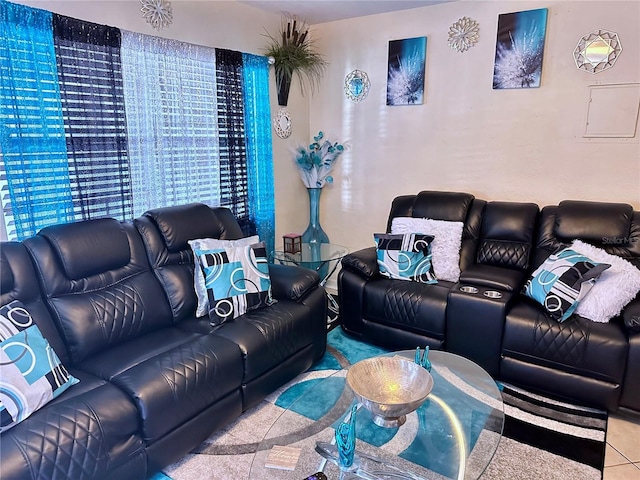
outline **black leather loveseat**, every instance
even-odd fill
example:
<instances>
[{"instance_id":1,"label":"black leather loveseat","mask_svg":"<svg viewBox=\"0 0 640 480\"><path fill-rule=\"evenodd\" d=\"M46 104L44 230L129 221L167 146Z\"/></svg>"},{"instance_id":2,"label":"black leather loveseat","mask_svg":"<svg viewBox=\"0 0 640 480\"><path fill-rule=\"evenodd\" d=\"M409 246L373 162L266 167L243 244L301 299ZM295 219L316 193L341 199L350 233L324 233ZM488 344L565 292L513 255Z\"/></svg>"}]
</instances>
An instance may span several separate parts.
<instances>
[{"instance_id":1,"label":"black leather loveseat","mask_svg":"<svg viewBox=\"0 0 640 480\"><path fill-rule=\"evenodd\" d=\"M579 239L624 258L640 269L640 213L623 204L569 201L540 209L533 203L487 202L465 193L424 191L418 194L398 197L393 200L386 231L390 232L395 217L425 218L464 223L459 261L460 273L457 282L441 280L433 284L386 278L379 273L375 246L354 252L343 259L338 281L342 328L351 335L392 349L409 348L427 345L463 355L481 365L496 379L561 398L615 411L621 408L640 413L640 313L640 298L633 299L619 316L606 323L596 323L574 314L562 324L550 317L542 306L520 293L530 274L553 253ZM487 291L497 291L500 298L485 297Z\"/></svg>"},{"instance_id":2,"label":"black leather loveseat","mask_svg":"<svg viewBox=\"0 0 640 480\"><path fill-rule=\"evenodd\" d=\"M185 454L226 423L310 366L323 355L326 345L326 297L315 272L297 267L269 265L274 305L251 311L212 331L208 318L195 318L196 300L193 284L194 265L188 241L197 238L237 239L244 235L229 210L193 204L150 211L132 223L103 219L48 227L21 243L11 242L0 244L0 305L17 300L22 302L63 363L80 382L0 436L0 478L5 479L143 479Z\"/></svg>"}]
</instances>

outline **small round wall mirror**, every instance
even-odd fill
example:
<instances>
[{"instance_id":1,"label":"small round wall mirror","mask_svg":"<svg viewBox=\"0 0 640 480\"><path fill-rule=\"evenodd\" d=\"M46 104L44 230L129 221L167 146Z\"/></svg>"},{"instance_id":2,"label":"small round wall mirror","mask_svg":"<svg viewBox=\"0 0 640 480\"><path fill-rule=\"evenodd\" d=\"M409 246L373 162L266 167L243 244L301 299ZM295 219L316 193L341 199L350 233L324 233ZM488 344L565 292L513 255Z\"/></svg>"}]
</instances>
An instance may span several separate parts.
<instances>
[{"instance_id":1,"label":"small round wall mirror","mask_svg":"<svg viewBox=\"0 0 640 480\"><path fill-rule=\"evenodd\" d=\"M291 113L285 108L280 108L276 113L273 122L273 127L276 133L280 138L285 139L291 135L292 129Z\"/></svg>"},{"instance_id":2,"label":"small round wall mirror","mask_svg":"<svg viewBox=\"0 0 640 480\"><path fill-rule=\"evenodd\" d=\"M611 32L604 30L598 30L582 37L579 41L573 53L577 68L595 74L612 67L622 51L622 47L619 39L617 33Z\"/></svg>"},{"instance_id":3,"label":"small round wall mirror","mask_svg":"<svg viewBox=\"0 0 640 480\"><path fill-rule=\"evenodd\" d=\"M352 102L357 103L367 97L370 87L370 83L368 75L364 72L359 70L354 70L345 77L345 82L344 86L345 94Z\"/></svg>"}]
</instances>

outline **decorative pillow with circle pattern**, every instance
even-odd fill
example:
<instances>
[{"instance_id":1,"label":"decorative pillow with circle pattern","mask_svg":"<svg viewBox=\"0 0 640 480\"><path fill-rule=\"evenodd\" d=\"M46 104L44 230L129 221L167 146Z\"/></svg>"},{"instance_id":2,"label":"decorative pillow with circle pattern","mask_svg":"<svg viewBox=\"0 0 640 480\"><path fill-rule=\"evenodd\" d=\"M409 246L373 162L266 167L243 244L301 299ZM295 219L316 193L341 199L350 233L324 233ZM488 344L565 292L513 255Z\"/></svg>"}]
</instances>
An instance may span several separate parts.
<instances>
[{"instance_id":1,"label":"decorative pillow with circle pattern","mask_svg":"<svg viewBox=\"0 0 640 480\"><path fill-rule=\"evenodd\" d=\"M595 262L589 258L569 248L565 248L549 256L546 261L535 270L525 285L523 293L541 304L550 316L560 322L564 321L572 315L580 303L590 291L602 273L609 268L609 264Z\"/></svg>"},{"instance_id":2,"label":"decorative pillow with circle pattern","mask_svg":"<svg viewBox=\"0 0 640 480\"><path fill-rule=\"evenodd\" d=\"M433 271L431 247L434 236L413 233L401 234L385 234L379 233L373 235L376 243L377 261L380 273L389 278L429 284L437 283L437 279Z\"/></svg>"},{"instance_id":3,"label":"decorative pillow with circle pattern","mask_svg":"<svg viewBox=\"0 0 640 480\"><path fill-rule=\"evenodd\" d=\"M0 307L0 432L7 430L26 418L79 381L69 374L23 304L16 300Z\"/></svg>"},{"instance_id":4,"label":"decorative pillow with circle pattern","mask_svg":"<svg viewBox=\"0 0 640 480\"><path fill-rule=\"evenodd\" d=\"M207 315L210 309L204 275L201 267L198 261L198 252L206 250L217 249L228 247L243 247L260 242L258 235L254 236L233 240L225 240L209 238L195 239L188 242L194 254L195 261L194 276L194 287L198 301L196 312L196 317L201 317Z\"/></svg>"},{"instance_id":5,"label":"decorative pillow with circle pattern","mask_svg":"<svg viewBox=\"0 0 640 480\"><path fill-rule=\"evenodd\" d=\"M271 285L265 244L260 242L252 245L220 248L205 250L196 250L198 262L205 278L205 283L209 305L209 316L211 325L218 326L251 310L272 305L274 301L271 292Z\"/></svg>"}]
</instances>

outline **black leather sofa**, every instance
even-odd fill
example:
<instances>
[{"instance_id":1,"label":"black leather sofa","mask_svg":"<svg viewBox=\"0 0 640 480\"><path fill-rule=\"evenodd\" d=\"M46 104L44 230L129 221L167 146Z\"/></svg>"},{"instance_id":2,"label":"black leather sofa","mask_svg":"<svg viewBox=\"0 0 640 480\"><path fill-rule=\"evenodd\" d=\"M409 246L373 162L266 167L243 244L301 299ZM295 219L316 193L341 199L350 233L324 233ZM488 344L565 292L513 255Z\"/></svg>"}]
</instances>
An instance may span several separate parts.
<instances>
[{"instance_id":1,"label":"black leather sofa","mask_svg":"<svg viewBox=\"0 0 640 480\"><path fill-rule=\"evenodd\" d=\"M229 210L193 204L149 211L132 223L103 219L47 227L22 243L9 242L0 244L0 305L17 299L23 303L68 370L81 381L16 426L2 433L0 440L0 476L4 479L143 479L184 455L215 431L310 366L323 355L326 345L326 295L315 272L294 266L269 265L275 305L247 313L213 331L207 318L195 318L196 300L193 284L193 258L187 240L198 238L238 239L244 235Z\"/></svg>"},{"instance_id":2,"label":"black leather sofa","mask_svg":"<svg viewBox=\"0 0 640 480\"><path fill-rule=\"evenodd\" d=\"M411 348L427 345L462 355L478 363L496 379L559 398L613 411L620 409L640 414L640 298L633 299L619 316L606 323L596 323L575 315L563 323L551 319L540 305L520 293L529 275L554 251L580 239L624 258L640 268L640 214L626 204L568 201L541 209L533 203L487 202L465 193L424 191L418 194L397 197L392 202L386 232L390 232L393 218L408 217L464 222L460 259L461 274L458 283L439 281L434 285L387 278L379 274L375 246L354 252L343 259L338 284L342 327L348 334L391 349ZM501 299L489 298L483 294L489 290L501 292ZM464 286L476 287L476 294L460 290Z\"/></svg>"}]
</instances>

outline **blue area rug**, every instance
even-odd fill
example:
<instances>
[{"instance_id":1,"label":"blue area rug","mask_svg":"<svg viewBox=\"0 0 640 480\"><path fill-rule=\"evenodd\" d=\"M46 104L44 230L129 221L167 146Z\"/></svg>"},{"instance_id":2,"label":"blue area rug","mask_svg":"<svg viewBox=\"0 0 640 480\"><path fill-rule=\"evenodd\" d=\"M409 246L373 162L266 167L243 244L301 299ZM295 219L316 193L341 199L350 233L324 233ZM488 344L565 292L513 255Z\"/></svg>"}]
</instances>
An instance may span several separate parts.
<instances>
[{"instance_id":1,"label":"blue area rug","mask_svg":"<svg viewBox=\"0 0 640 480\"><path fill-rule=\"evenodd\" d=\"M605 438L607 423L607 413L551 400L507 385L498 384L503 394L505 417L504 431L497 451L491 463L482 476L481 480L516 479L528 480L534 478L557 479L575 478L601 480L604 466ZM358 341L344 334L340 327L329 331L327 352L322 359L307 372L269 396L259 406L249 410L222 431L218 432L181 460L153 476L151 480L189 480L201 478L216 480L249 479L252 460L258 444L282 410L289 409L307 418L315 420L323 417L336 402L344 387L344 377L330 375L363 359L387 353L384 349ZM373 445L386 444L398 429L383 429L374 426L357 432L359 438ZM443 445L450 440L438 425L422 425L431 432L430 441ZM312 400L293 404L306 390L325 380L321 393ZM406 459L420 462L422 445L415 444L410 446L401 454ZM445 476L449 473L447 465L425 465ZM480 413L472 422L477 422L479 433L487 417Z\"/></svg>"}]
</instances>

